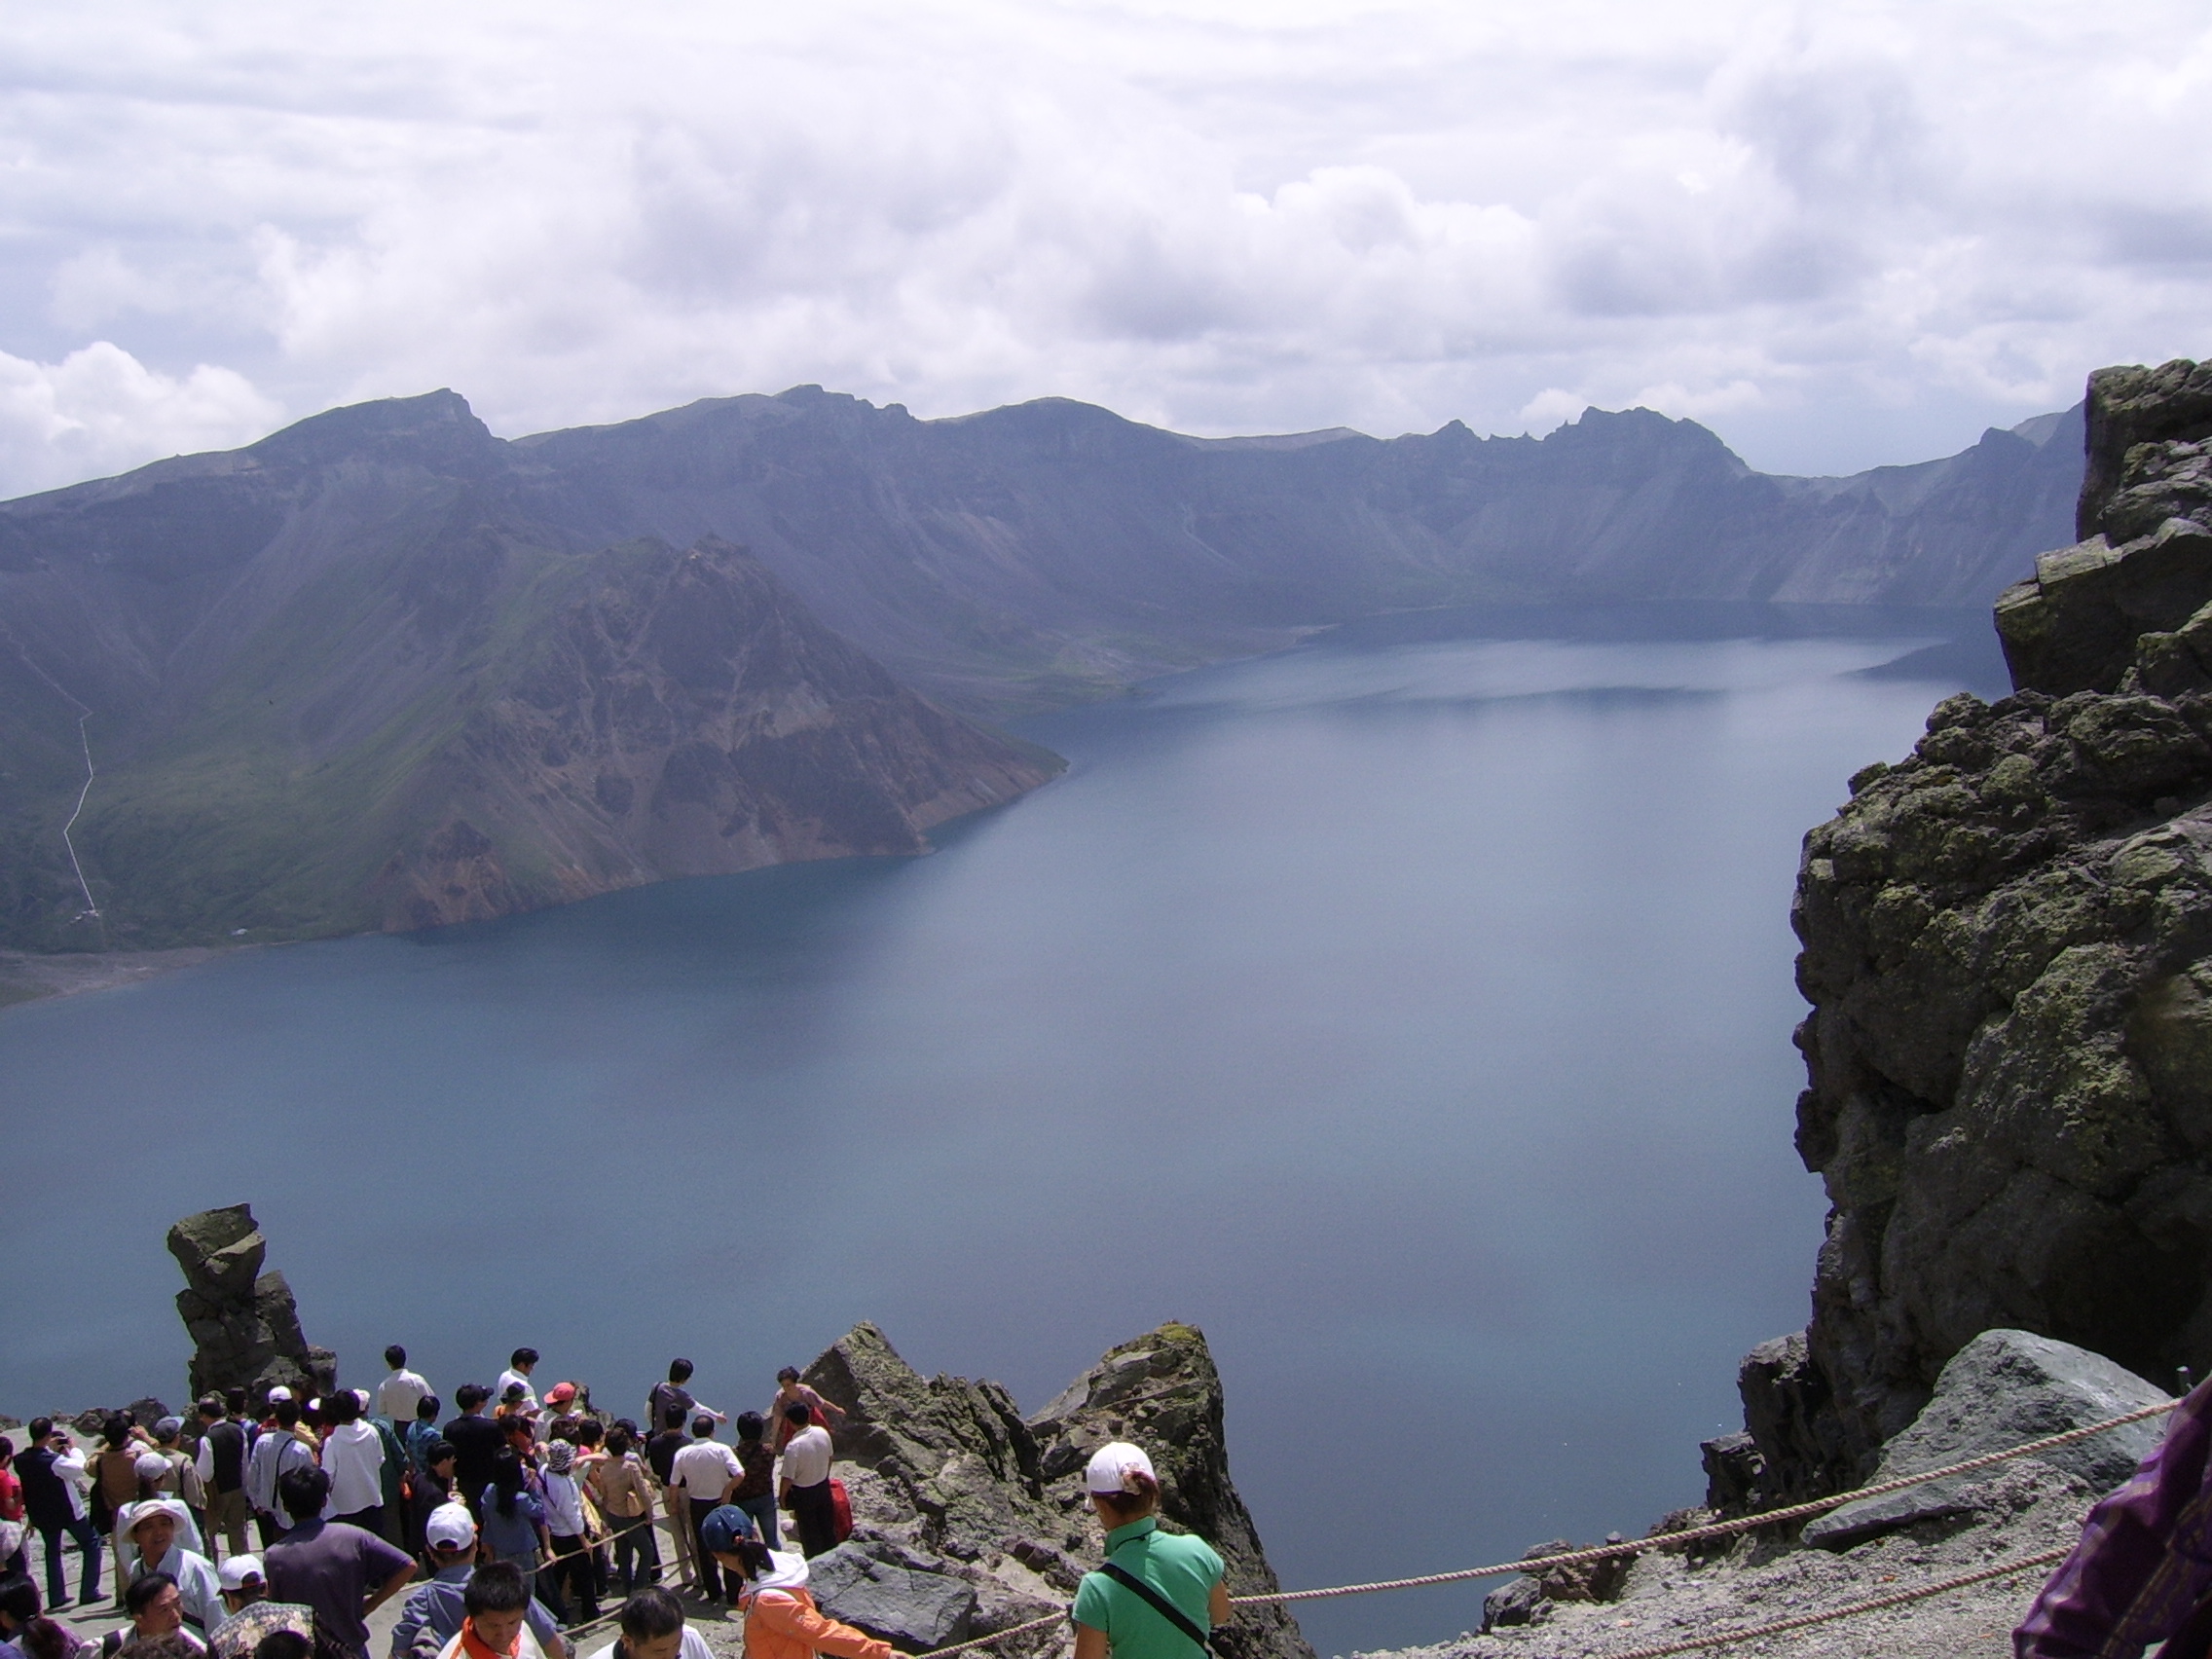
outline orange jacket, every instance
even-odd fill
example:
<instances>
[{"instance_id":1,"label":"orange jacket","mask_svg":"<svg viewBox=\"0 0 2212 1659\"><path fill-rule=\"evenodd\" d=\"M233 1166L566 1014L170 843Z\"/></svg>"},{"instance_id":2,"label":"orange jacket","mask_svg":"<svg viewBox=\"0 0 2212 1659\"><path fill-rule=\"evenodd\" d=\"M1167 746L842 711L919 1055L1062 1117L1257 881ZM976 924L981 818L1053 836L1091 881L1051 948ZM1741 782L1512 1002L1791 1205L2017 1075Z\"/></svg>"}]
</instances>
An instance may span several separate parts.
<instances>
[{"instance_id":1,"label":"orange jacket","mask_svg":"<svg viewBox=\"0 0 2212 1659\"><path fill-rule=\"evenodd\" d=\"M824 1615L816 1607L809 1591L802 1589L763 1589L745 1599L744 1650L747 1659L810 1659L815 1653L827 1653L842 1659L893 1659L890 1644Z\"/></svg>"}]
</instances>

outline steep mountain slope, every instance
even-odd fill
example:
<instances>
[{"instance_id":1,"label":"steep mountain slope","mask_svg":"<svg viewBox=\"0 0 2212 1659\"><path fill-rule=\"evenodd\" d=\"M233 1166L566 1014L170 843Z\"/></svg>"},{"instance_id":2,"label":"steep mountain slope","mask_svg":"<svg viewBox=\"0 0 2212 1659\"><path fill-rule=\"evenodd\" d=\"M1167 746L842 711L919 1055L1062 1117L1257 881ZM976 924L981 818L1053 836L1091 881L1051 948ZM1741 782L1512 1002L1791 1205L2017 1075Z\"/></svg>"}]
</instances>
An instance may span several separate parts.
<instances>
[{"instance_id":1,"label":"steep mountain slope","mask_svg":"<svg viewBox=\"0 0 2212 1659\"><path fill-rule=\"evenodd\" d=\"M921 851L930 825L1022 793L1051 775L1051 758L981 731L903 688L860 649L824 627L748 552L709 537L684 551L645 538L594 548L533 517L502 476L503 446L447 396L340 411L232 456L195 458L9 507L0 517L1 672L0 765L9 775L4 864L6 938L31 945L161 944L248 933L266 939L481 918L672 875L732 871L797 857ZM86 921L58 832L84 780L77 711L101 775L73 835L104 924Z\"/></svg>"},{"instance_id":2,"label":"steep mountain slope","mask_svg":"<svg viewBox=\"0 0 2212 1659\"><path fill-rule=\"evenodd\" d=\"M972 715L1002 715L1111 692L1147 674L1283 644L1303 629L1403 608L1483 601L1744 600L1938 607L1984 598L2062 523L2080 471L2077 419L2050 416L1945 461L1833 481L1753 474L1706 429L1642 411L1590 414L1545 438L1477 438L1461 426L1385 441L1339 431L1272 438L1195 440L1059 399L937 422L805 388L707 402L623 424L499 441L449 391L328 412L236 453L188 457L0 508L0 944L152 946L473 918L645 880L840 852L910 851L931 823L1031 788L1050 763L964 723L899 683ZM88 743L99 774L71 836L106 926L92 926L61 833L85 790Z\"/></svg>"}]
</instances>

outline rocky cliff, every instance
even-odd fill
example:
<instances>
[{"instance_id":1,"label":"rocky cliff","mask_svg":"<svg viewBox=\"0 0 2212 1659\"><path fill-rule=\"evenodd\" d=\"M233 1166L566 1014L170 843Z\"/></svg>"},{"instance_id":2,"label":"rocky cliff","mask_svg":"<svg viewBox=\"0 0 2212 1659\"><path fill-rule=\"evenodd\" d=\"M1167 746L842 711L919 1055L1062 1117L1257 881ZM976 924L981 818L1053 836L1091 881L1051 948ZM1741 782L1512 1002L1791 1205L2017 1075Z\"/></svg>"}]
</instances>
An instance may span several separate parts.
<instances>
[{"instance_id":1,"label":"rocky cliff","mask_svg":"<svg viewBox=\"0 0 2212 1659\"><path fill-rule=\"evenodd\" d=\"M2012 1326L2080 1345L2159 1381L2212 1362L2212 503L2204 459L2212 425L2212 369L2185 362L2099 373L2088 395L2089 453L2076 545L2049 555L1996 607L2016 690L1994 705L1958 695L1937 706L1910 757L1855 776L1849 804L1807 837L1793 917L1802 943L1798 982L1813 1011L1797 1033L1810 1079L1798 1107L1798 1148L1832 1201L1806 1336L1766 1345L1745 1363L1746 1413L1769 1497L1853 1485L1927 1401L1942 1366L1982 1330Z\"/></svg>"},{"instance_id":2,"label":"rocky cliff","mask_svg":"<svg viewBox=\"0 0 2212 1659\"><path fill-rule=\"evenodd\" d=\"M189 1367L189 1387L194 1398L242 1385L257 1404L273 1386L283 1385L307 1395L326 1393L336 1386L336 1357L329 1349L309 1346L302 1331L293 1295L281 1272L265 1272L266 1240L245 1204L194 1213L171 1226L166 1242L188 1281L175 1303L196 1347Z\"/></svg>"},{"instance_id":3,"label":"rocky cliff","mask_svg":"<svg viewBox=\"0 0 2212 1659\"><path fill-rule=\"evenodd\" d=\"M915 1374L873 1325L862 1324L816 1359L803 1379L848 1412L834 1438L856 1512L856 1536L816 1571L833 1587L825 1604L866 1625L873 1606L878 1634L942 1641L1008 1628L1064 1607L1082 1574L1100 1560L1101 1536L1082 1493L1082 1471L1091 1452L1111 1439L1127 1438L1147 1448L1161 1476L1165 1524L1198 1532L1221 1551L1233 1595L1278 1589L1253 1524L1229 1476L1221 1383L1202 1335L1193 1327L1171 1323L1114 1348L1040 1412L1025 1419L998 1383ZM1294 1620L1278 1606L1241 1610L1221 1642L1232 1659L1313 1659ZM1060 1652L1068 1646L1064 1626L1014 1650L1031 1653Z\"/></svg>"}]
</instances>

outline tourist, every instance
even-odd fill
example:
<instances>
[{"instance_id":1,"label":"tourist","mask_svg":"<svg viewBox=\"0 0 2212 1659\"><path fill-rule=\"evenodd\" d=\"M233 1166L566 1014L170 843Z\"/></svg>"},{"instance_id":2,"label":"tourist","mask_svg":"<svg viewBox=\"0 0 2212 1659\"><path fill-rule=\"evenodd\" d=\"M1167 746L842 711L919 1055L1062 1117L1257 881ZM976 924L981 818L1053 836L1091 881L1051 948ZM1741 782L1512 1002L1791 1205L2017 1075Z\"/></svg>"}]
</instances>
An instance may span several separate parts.
<instances>
[{"instance_id":1,"label":"tourist","mask_svg":"<svg viewBox=\"0 0 2212 1659\"><path fill-rule=\"evenodd\" d=\"M287 1393L273 1402L269 1424L250 1450L246 1471L246 1490L264 1551L287 1530L289 1523L280 1513L279 1485L285 1474L314 1467L314 1455L295 1431L298 1420L298 1407Z\"/></svg>"},{"instance_id":2,"label":"tourist","mask_svg":"<svg viewBox=\"0 0 2212 1659\"><path fill-rule=\"evenodd\" d=\"M452 1502L433 1512L424 1527L433 1577L412 1590L393 1629L389 1659L409 1659L421 1645L434 1654L459 1633L466 1615L464 1590L475 1568L477 1530L465 1506ZM567 1648L554 1618L534 1597L525 1609L526 1624L550 1659L567 1659Z\"/></svg>"},{"instance_id":3,"label":"tourist","mask_svg":"<svg viewBox=\"0 0 2212 1659\"><path fill-rule=\"evenodd\" d=\"M1149 1456L1134 1445L1116 1441L1098 1449L1088 1462L1084 1486L1104 1533L1105 1567L1083 1576L1072 1611L1078 1659L1190 1659L1190 1643L1207 1649L1206 1633L1232 1617L1223 1560L1206 1541L1189 1533L1166 1533L1159 1530L1160 1487Z\"/></svg>"},{"instance_id":4,"label":"tourist","mask_svg":"<svg viewBox=\"0 0 2212 1659\"><path fill-rule=\"evenodd\" d=\"M429 1466L426 1451L433 1445L442 1443L452 1447L436 1424L441 1407L437 1394L426 1394L418 1402L413 1419L404 1425L402 1446L411 1477L420 1477Z\"/></svg>"},{"instance_id":5,"label":"tourist","mask_svg":"<svg viewBox=\"0 0 2212 1659\"><path fill-rule=\"evenodd\" d=\"M701 1559L722 1568L732 1599L736 1597L743 1565L733 1554L739 1539L758 1539L758 1533L750 1514L733 1503L724 1503L716 1507L700 1520L696 1530Z\"/></svg>"},{"instance_id":6,"label":"tourist","mask_svg":"<svg viewBox=\"0 0 2212 1659\"><path fill-rule=\"evenodd\" d=\"M652 1514L654 1505L653 1487L635 1449L632 1430L619 1420L606 1435L607 1453L592 1465L587 1477L596 1502L612 1531L614 1574L625 1597L643 1584L658 1584L661 1569Z\"/></svg>"},{"instance_id":7,"label":"tourist","mask_svg":"<svg viewBox=\"0 0 2212 1659\"><path fill-rule=\"evenodd\" d=\"M41 1614L41 1605L35 1584L25 1573L14 1572L0 1578L0 1659L24 1659L19 1638Z\"/></svg>"},{"instance_id":8,"label":"tourist","mask_svg":"<svg viewBox=\"0 0 2212 1659\"><path fill-rule=\"evenodd\" d=\"M271 1595L277 1601L306 1604L313 1609L318 1654L341 1649L352 1659L367 1659L367 1615L408 1584L415 1572L415 1561L381 1537L352 1525L322 1520L329 1495L330 1478L319 1468L287 1470L278 1483L278 1497L293 1523L293 1530L264 1552L264 1568Z\"/></svg>"},{"instance_id":9,"label":"tourist","mask_svg":"<svg viewBox=\"0 0 2212 1659\"><path fill-rule=\"evenodd\" d=\"M772 1430L772 1449L780 1454L797 1428L810 1423L828 1430L831 1427L831 1418L842 1420L846 1414L843 1410L799 1380L800 1374L795 1368L786 1366L777 1373L778 1391L765 1418ZM791 1407L803 1404L808 1410L803 1418L795 1419L791 1417Z\"/></svg>"},{"instance_id":10,"label":"tourist","mask_svg":"<svg viewBox=\"0 0 2212 1659\"><path fill-rule=\"evenodd\" d=\"M791 1512L801 1552L810 1559L832 1548L837 1544L834 1502L830 1484L832 1452L829 1429L810 1420L810 1405L796 1400L786 1408L789 1438L783 1452L778 1493L780 1506Z\"/></svg>"},{"instance_id":11,"label":"tourist","mask_svg":"<svg viewBox=\"0 0 2212 1659\"><path fill-rule=\"evenodd\" d=\"M203 1638L223 1618L219 1581L213 1566L192 1545L198 1542L186 1506L174 1496L156 1496L129 1506L118 1518L117 1535L126 1542L125 1573L128 1585L151 1573L165 1574L177 1585L184 1620Z\"/></svg>"},{"instance_id":12,"label":"tourist","mask_svg":"<svg viewBox=\"0 0 2212 1659\"><path fill-rule=\"evenodd\" d=\"M545 1393L542 1416L550 1421L570 1417L579 1410L578 1403L581 1391L576 1382L563 1381L554 1384Z\"/></svg>"},{"instance_id":13,"label":"tourist","mask_svg":"<svg viewBox=\"0 0 2212 1659\"><path fill-rule=\"evenodd\" d=\"M47 1579L45 1603L52 1612L69 1606L64 1577L61 1540L65 1534L77 1544L81 1557L79 1601L89 1604L100 1594L101 1544L91 1519L85 1491L90 1479L85 1460L50 1418L39 1417L27 1423L28 1448L14 1464L22 1486L26 1520L42 1540Z\"/></svg>"},{"instance_id":14,"label":"tourist","mask_svg":"<svg viewBox=\"0 0 2212 1659\"><path fill-rule=\"evenodd\" d=\"M679 1579L688 1588L697 1589L690 1539L689 1516L682 1492L672 1484L674 1456L688 1443L683 1416L671 1412L661 1421L660 1430L645 1445L645 1461L661 1488L661 1506L669 1523L676 1555Z\"/></svg>"},{"instance_id":15,"label":"tourist","mask_svg":"<svg viewBox=\"0 0 2212 1659\"><path fill-rule=\"evenodd\" d=\"M597 1572L592 1551L597 1541L586 1516L583 1489L573 1473L574 1447L567 1441L553 1441L546 1446L543 1483L548 1549L553 1569L548 1576L549 1604L565 1622L594 1622L599 1616ZM575 1595L571 1616L568 1597L570 1590Z\"/></svg>"},{"instance_id":16,"label":"tourist","mask_svg":"<svg viewBox=\"0 0 2212 1659\"><path fill-rule=\"evenodd\" d=\"M134 1427L127 1414L110 1414L101 1424L102 1445L87 1463L92 1482L92 1513L96 1527L109 1537L114 1556L116 1604L120 1606L126 1586L124 1578L125 1543L114 1529L119 1510L140 1499L141 1491L137 1460L148 1436Z\"/></svg>"},{"instance_id":17,"label":"tourist","mask_svg":"<svg viewBox=\"0 0 2212 1659\"><path fill-rule=\"evenodd\" d=\"M687 1625L682 1605L675 1596L660 1588L647 1588L628 1599L618 1613L618 1635L613 1643L592 1655L589 1659L712 1659L712 1651L703 1637Z\"/></svg>"},{"instance_id":18,"label":"tourist","mask_svg":"<svg viewBox=\"0 0 2212 1659\"><path fill-rule=\"evenodd\" d=\"M496 1563L479 1567L468 1579L462 1593L464 1615L460 1631L439 1651L438 1659L542 1659L544 1651L528 1626L532 1597L525 1575L509 1564Z\"/></svg>"},{"instance_id":19,"label":"tourist","mask_svg":"<svg viewBox=\"0 0 2212 1659\"><path fill-rule=\"evenodd\" d=\"M509 1369L501 1373L497 1384L497 1391L502 1402L508 1399L512 1390L519 1385L523 1402L534 1415L538 1408L538 1401L531 1385L530 1378L540 1358L536 1349L522 1346L512 1352Z\"/></svg>"},{"instance_id":20,"label":"tourist","mask_svg":"<svg viewBox=\"0 0 2212 1659\"><path fill-rule=\"evenodd\" d=\"M500 1398L495 1409L495 1418L503 1424L520 1422L530 1426L535 1434L537 1408L526 1384L519 1382L508 1382L504 1385Z\"/></svg>"},{"instance_id":21,"label":"tourist","mask_svg":"<svg viewBox=\"0 0 2212 1659\"><path fill-rule=\"evenodd\" d=\"M305 1638L290 1630L278 1630L262 1639L253 1651L252 1659L313 1659L314 1643L312 1638Z\"/></svg>"},{"instance_id":22,"label":"tourist","mask_svg":"<svg viewBox=\"0 0 2212 1659\"><path fill-rule=\"evenodd\" d=\"M332 1487L324 1519L343 1522L381 1534L384 1530L384 1472L387 1454L374 1425L364 1419L358 1397L351 1391L339 1390L327 1397L324 1404L331 1425L322 1445L321 1466Z\"/></svg>"},{"instance_id":23,"label":"tourist","mask_svg":"<svg viewBox=\"0 0 2212 1659\"><path fill-rule=\"evenodd\" d=\"M684 1521L693 1543L693 1559L698 1592L711 1602L721 1599L722 1585L713 1560L697 1547L697 1525L708 1513L725 1503L744 1474L743 1465L730 1448L712 1439L716 1424L712 1415L700 1412L691 1420L692 1441L676 1454L672 1463L671 1492L681 1490L687 1500Z\"/></svg>"},{"instance_id":24,"label":"tourist","mask_svg":"<svg viewBox=\"0 0 2212 1659\"><path fill-rule=\"evenodd\" d=\"M450 1504L458 1504L465 1511L456 1481L456 1455L452 1445L439 1437L424 1449L425 1466L411 1475L411 1494L409 1502L408 1548L421 1555L425 1548L425 1528L431 1513Z\"/></svg>"},{"instance_id":25,"label":"tourist","mask_svg":"<svg viewBox=\"0 0 2212 1659\"><path fill-rule=\"evenodd\" d=\"M481 1522L480 1493L490 1483L495 1459L505 1445L506 1437L502 1426L483 1413L491 1392L479 1383L465 1383L456 1391L456 1403L461 1415L444 1425L442 1436L456 1451L456 1485L463 1500Z\"/></svg>"},{"instance_id":26,"label":"tourist","mask_svg":"<svg viewBox=\"0 0 2212 1659\"><path fill-rule=\"evenodd\" d=\"M180 1498L190 1512L196 1529L203 1537L206 1530L207 1492L199 1475L194 1457L179 1444L183 1426L182 1419L173 1416L164 1416L153 1426L155 1452L170 1466L155 1485L155 1493L174 1495Z\"/></svg>"},{"instance_id":27,"label":"tourist","mask_svg":"<svg viewBox=\"0 0 2212 1659\"><path fill-rule=\"evenodd\" d=\"M694 1372L693 1361L680 1357L671 1362L666 1382L655 1383L648 1396L646 1422L653 1423L663 1422L671 1411L680 1413L682 1421L703 1411L719 1422L727 1420L722 1413L697 1402L686 1386Z\"/></svg>"},{"instance_id":28,"label":"tourist","mask_svg":"<svg viewBox=\"0 0 2212 1659\"><path fill-rule=\"evenodd\" d=\"M17 1641L26 1659L76 1659L91 1652L92 1644L79 1640L73 1631L57 1619L43 1615L31 1621Z\"/></svg>"},{"instance_id":29,"label":"tourist","mask_svg":"<svg viewBox=\"0 0 2212 1659\"><path fill-rule=\"evenodd\" d=\"M765 1424L758 1413L741 1413L736 1423L738 1442L735 1451L745 1473L729 1498L751 1515L763 1541L772 1550L781 1546L778 1507L774 1488L775 1457L764 1442Z\"/></svg>"},{"instance_id":30,"label":"tourist","mask_svg":"<svg viewBox=\"0 0 2212 1659\"><path fill-rule=\"evenodd\" d=\"M251 1659L262 1641L274 1633L286 1630L313 1642L313 1609L305 1604L271 1601L261 1560L250 1554L237 1554L225 1561L219 1570L219 1585L225 1616L208 1641L211 1659Z\"/></svg>"},{"instance_id":31,"label":"tourist","mask_svg":"<svg viewBox=\"0 0 2212 1659\"><path fill-rule=\"evenodd\" d=\"M248 1442L243 1427L231 1418L225 1399L211 1392L201 1399L197 1406L202 1427L195 1467L207 1501L206 1535L211 1558L217 1534L221 1534L231 1555L243 1555L247 1551L246 1523L252 1510L244 1485Z\"/></svg>"},{"instance_id":32,"label":"tourist","mask_svg":"<svg viewBox=\"0 0 2212 1659\"><path fill-rule=\"evenodd\" d=\"M494 1461L493 1478L479 1494L477 1516L483 1542L494 1560L513 1564L535 1590L535 1569L550 1546L545 1511L541 1500L526 1487L526 1469L519 1455L510 1447L499 1452Z\"/></svg>"},{"instance_id":33,"label":"tourist","mask_svg":"<svg viewBox=\"0 0 2212 1659\"><path fill-rule=\"evenodd\" d=\"M738 1603L744 1613L744 1659L810 1659L819 1652L842 1659L892 1659L890 1644L821 1614L806 1587L809 1569L805 1559L795 1554L772 1550L756 1538L739 1538L730 1552L732 1575L742 1580Z\"/></svg>"},{"instance_id":34,"label":"tourist","mask_svg":"<svg viewBox=\"0 0 2212 1659\"><path fill-rule=\"evenodd\" d=\"M0 1577L27 1574L27 1539L29 1531L20 1481L13 1469L15 1448L13 1440L0 1435L0 1526L13 1525L21 1529L16 1547L0 1564Z\"/></svg>"},{"instance_id":35,"label":"tourist","mask_svg":"<svg viewBox=\"0 0 2212 1659\"><path fill-rule=\"evenodd\" d=\"M384 1358L390 1371L379 1385L376 1395L376 1413L400 1428L417 1420L421 1403L433 1395L427 1379L407 1368L407 1354L404 1346L393 1345L385 1349Z\"/></svg>"},{"instance_id":36,"label":"tourist","mask_svg":"<svg viewBox=\"0 0 2212 1659\"><path fill-rule=\"evenodd\" d=\"M107 1634L98 1647L102 1659L112 1659L127 1652L136 1659L169 1659L189 1655L193 1659L202 1659L206 1651L203 1641L184 1627L184 1609L178 1586L167 1574L156 1571L146 1574L130 1583L122 1602L129 1623Z\"/></svg>"}]
</instances>

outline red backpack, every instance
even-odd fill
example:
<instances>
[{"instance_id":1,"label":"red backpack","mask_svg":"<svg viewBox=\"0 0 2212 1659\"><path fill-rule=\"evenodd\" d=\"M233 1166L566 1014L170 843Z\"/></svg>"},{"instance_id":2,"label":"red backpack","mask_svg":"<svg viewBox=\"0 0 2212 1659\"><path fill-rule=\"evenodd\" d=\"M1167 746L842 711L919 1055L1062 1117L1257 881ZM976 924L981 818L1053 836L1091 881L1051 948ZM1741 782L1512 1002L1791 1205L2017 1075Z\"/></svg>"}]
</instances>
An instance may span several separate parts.
<instances>
[{"instance_id":1,"label":"red backpack","mask_svg":"<svg viewBox=\"0 0 2212 1659\"><path fill-rule=\"evenodd\" d=\"M834 1520L834 1537L840 1543L850 1538L853 1530L853 1520L849 1496L843 1482L833 1476L829 1482L830 1498Z\"/></svg>"}]
</instances>

